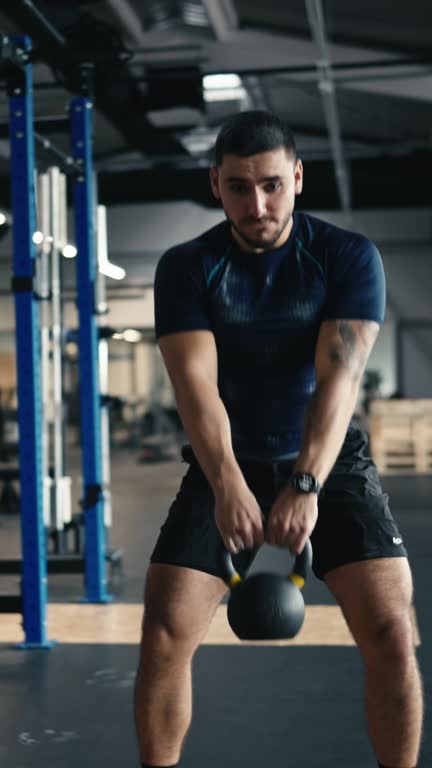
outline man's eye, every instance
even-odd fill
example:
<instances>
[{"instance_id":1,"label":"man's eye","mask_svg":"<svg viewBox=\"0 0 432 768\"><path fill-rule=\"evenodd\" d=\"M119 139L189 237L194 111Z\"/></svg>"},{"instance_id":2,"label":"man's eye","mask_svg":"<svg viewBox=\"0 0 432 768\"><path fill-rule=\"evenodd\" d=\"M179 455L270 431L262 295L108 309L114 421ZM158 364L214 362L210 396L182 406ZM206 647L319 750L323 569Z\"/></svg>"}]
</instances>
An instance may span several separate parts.
<instances>
[{"instance_id":1,"label":"man's eye","mask_svg":"<svg viewBox=\"0 0 432 768\"><path fill-rule=\"evenodd\" d=\"M270 194L275 192L279 190L280 189L282 185L280 181L276 181L278 182L269 182L265 187L265 191Z\"/></svg>"},{"instance_id":2,"label":"man's eye","mask_svg":"<svg viewBox=\"0 0 432 768\"><path fill-rule=\"evenodd\" d=\"M230 186L230 191L236 194L246 194L247 192L247 188L245 185L241 184L233 184L231 185Z\"/></svg>"}]
</instances>

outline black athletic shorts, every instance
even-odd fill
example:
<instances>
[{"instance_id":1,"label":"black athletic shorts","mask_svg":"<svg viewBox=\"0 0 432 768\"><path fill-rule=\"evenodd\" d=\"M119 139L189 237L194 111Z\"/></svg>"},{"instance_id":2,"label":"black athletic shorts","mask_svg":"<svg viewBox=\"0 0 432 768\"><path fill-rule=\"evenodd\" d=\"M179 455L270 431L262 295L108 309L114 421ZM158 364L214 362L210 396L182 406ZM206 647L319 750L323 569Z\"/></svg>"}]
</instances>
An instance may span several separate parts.
<instances>
[{"instance_id":1,"label":"black athletic shorts","mask_svg":"<svg viewBox=\"0 0 432 768\"><path fill-rule=\"evenodd\" d=\"M332 569L346 564L376 558L407 557L401 535L389 509L388 496L383 493L375 464L367 454L368 436L359 429L351 429L348 433L338 458L319 496L318 506L319 511L317 524L311 536L313 551L313 571L320 580ZM215 523L213 493L190 447L185 445L182 452L183 458L189 465L176 498L172 504L151 557L151 562L177 565L203 571L219 577L224 576L221 564L222 541ZM237 460L249 487L254 494L266 520L277 495L287 483L293 468L293 461L262 462ZM244 577L258 550L246 550L233 557L233 563L240 574Z\"/></svg>"}]
</instances>

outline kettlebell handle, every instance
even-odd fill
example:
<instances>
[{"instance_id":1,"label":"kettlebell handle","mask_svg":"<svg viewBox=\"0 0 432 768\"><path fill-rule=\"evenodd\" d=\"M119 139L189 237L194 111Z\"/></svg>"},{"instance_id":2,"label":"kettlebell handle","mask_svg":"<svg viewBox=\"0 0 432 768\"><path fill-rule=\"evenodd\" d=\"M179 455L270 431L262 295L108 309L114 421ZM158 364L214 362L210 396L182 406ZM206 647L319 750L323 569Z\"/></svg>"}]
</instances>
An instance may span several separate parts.
<instances>
[{"instance_id":1,"label":"kettlebell handle","mask_svg":"<svg viewBox=\"0 0 432 768\"><path fill-rule=\"evenodd\" d=\"M294 584L301 589L303 588L306 578L308 572L311 567L313 554L310 540L308 539L302 552L296 557L292 572L288 575L288 579ZM230 554L223 545L222 560L225 573L224 580L228 587L232 589L242 582L242 578L235 568Z\"/></svg>"}]
</instances>

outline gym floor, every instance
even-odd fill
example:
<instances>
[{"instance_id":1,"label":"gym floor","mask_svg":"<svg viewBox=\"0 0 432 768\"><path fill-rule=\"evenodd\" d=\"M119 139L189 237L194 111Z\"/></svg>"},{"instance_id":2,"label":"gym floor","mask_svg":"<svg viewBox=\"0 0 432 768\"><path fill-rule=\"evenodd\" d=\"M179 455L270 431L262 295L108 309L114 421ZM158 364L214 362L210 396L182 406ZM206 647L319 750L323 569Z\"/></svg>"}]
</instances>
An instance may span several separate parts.
<instances>
[{"instance_id":1,"label":"gym floor","mask_svg":"<svg viewBox=\"0 0 432 768\"><path fill-rule=\"evenodd\" d=\"M82 577L67 575L49 577L48 635L58 643L49 651L16 650L15 644L23 639L19 615L0 614L0 765L4 768L77 768L138 768L132 713L132 694L137 658L143 584L150 551L186 467L180 462L139 465L134 454L119 450L112 456L113 527L110 545L124 549L124 574L122 584L112 585L113 602L104 606L79 604L83 593ZM206 639L194 659L194 717L181 764L187 768L233 768L238 766L284 768L301 765L311 768L375 768L376 764L366 735L363 716L362 671L359 656L337 606L324 585L311 576L305 587L306 621L298 638L286 643L242 644L231 634L221 605ZM427 713L420 768L432 766L432 736L428 719L432 701L432 621L430 609L430 541L432 476L389 476L383 478L384 489L391 494L392 508L408 546L415 583L415 614L418 632L418 656L424 680ZM0 515L0 557L19 555L19 520L14 515ZM288 553L264 546L252 570L289 571L292 562ZM0 593L17 592L17 577L1 577ZM79 456L71 456L71 475L79 476Z\"/></svg>"}]
</instances>

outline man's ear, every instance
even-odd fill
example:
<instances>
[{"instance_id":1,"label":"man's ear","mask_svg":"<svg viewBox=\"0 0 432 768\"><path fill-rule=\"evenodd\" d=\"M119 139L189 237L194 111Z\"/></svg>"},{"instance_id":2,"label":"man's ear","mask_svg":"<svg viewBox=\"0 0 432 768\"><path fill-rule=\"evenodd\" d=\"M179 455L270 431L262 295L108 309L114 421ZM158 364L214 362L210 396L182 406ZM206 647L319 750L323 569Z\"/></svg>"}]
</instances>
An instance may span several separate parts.
<instances>
[{"instance_id":1,"label":"man's ear","mask_svg":"<svg viewBox=\"0 0 432 768\"><path fill-rule=\"evenodd\" d=\"M301 194L303 187L303 167L302 162L299 158L296 162L294 171L295 179L295 194L297 195Z\"/></svg>"},{"instance_id":2,"label":"man's ear","mask_svg":"<svg viewBox=\"0 0 432 768\"><path fill-rule=\"evenodd\" d=\"M218 169L215 165L210 168L210 181L213 194L217 200L221 199L219 188L219 176Z\"/></svg>"}]
</instances>

